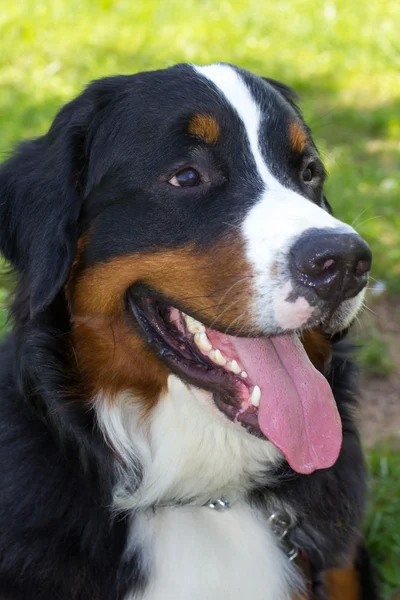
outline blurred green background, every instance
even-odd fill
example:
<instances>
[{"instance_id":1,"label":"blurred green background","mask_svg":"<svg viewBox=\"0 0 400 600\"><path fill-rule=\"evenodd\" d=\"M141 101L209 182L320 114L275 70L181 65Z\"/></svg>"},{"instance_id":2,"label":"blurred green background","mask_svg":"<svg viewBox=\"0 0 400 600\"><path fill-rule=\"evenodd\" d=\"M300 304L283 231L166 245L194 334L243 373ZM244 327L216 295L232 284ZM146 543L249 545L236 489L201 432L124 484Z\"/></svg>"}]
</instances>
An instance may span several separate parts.
<instances>
[{"instance_id":1,"label":"blurred green background","mask_svg":"<svg viewBox=\"0 0 400 600\"><path fill-rule=\"evenodd\" d=\"M206 63L216 61L233 62L258 74L277 78L294 87L302 96L302 106L329 171L327 194L339 217L353 224L369 242L374 252L373 285L375 280L383 280L392 303L400 291L400 3L396 0L330 0L313 3L298 0L275 2L186 0L145 1L81 0L12 1L2 0L0 11L0 150L3 156L19 138L44 134L58 108L81 90L88 81L106 75L163 67L178 62ZM366 532L382 581L385 598L400 587L400 456L398 444L384 442L369 451L371 475L371 502L366 524ZM377 370L374 376L389 377L397 365L381 335L378 324L366 338L366 351L360 356L366 369ZM0 326L4 325L7 285L4 278L0 282ZM397 300L392 318L399 319Z\"/></svg>"}]
</instances>

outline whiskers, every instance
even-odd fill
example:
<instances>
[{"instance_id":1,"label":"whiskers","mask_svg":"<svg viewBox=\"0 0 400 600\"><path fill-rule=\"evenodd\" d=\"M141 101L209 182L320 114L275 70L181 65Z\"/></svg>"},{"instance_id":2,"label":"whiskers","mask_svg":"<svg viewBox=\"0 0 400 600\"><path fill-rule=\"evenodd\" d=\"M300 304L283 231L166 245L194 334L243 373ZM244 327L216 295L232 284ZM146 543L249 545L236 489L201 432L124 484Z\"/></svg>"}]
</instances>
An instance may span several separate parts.
<instances>
[{"instance_id":1,"label":"whiskers","mask_svg":"<svg viewBox=\"0 0 400 600\"><path fill-rule=\"evenodd\" d=\"M218 306L221 304L226 297L236 286L253 277L252 275L245 275L247 276L243 277L230 286L230 287L221 298L219 304L218 302Z\"/></svg>"},{"instance_id":2,"label":"whiskers","mask_svg":"<svg viewBox=\"0 0 400 600\"><path fill-rule=\"evenodd\" d=\"M357 215L351 224L352 227L355 227L356 224L359 219L365 214L368 209L366 208Z\"/></svg>"},{"instance_id":3,"label":"whiskers","mask_svg":"<svg viewBox=\"0 0 400 600\"><path fill-rule=\"evenodd\" d=\"M241 277L229 285L222 288L219 288L208 294L201 296L187 296L180 301L183 305L187 302L195 300L215 298L218 294L222 294L215 304L209 304L203 307L198 311L200 317L205 316L208 311L219 311L210 324L210 328L216 327L224 315L228 312L240 302L243 301L245 291L243 288L247 282L253 278L251 273ZM247 310L237 317L229 324L228 328L232 327L235 321L243 316L243 315Z\"/></svg>"},{"instance_id":4,"label":"whiskers","mask_svg":"<svg viewBox=\"0 0 400 600\"><path fill-rule=\"evenodd\" d=\"M234 306L242 299L240 298L238 298L226 306L212 322L210 325L211 330L212 329L214 325L218 322L223 315Z\"/></svg>"},{"instance_id":5,"label":"whiskers","mask_svg":"<svg viewBox=\"0 0 400 600\"><path fill-rule=\"evenodd\" d=\"M378 316L376 312L375 312L369 307L368 306L364 300L362 304L362 308L364 311L364 309L368 311L373 314L373 315L377 317Z\"/></svg>"},{"instance_id":6,"label":"whiskers","mask_svg":"<svg viewBox=\"0 0 400 600\"><path fill-rule=\"evenodd\" d=\"M247 307L243 312L234 319L233 319L229 325L225 330L225 334L228 334L229 328L230 330L233 326L250 313L249 307ZM236 335L239 336L242 331L243 331L247 324L246 325L245 321L241 327L236 329Z\"/></svg>"},{"instance_id":7,"label":"whiskers","mask_svg":"<svg viewBox=\"0 0 400 600\"><path fill-rule=\"evenodd\" d=\"M365 209L359 213L355 218L351 224L352 227L355 227L357 225L358 230L360 228L366 223L372 220L383 218L383 215L374 215L360 222L359 221L360 218L366 213L368 209Z\"/></svg>"}]
</instances>

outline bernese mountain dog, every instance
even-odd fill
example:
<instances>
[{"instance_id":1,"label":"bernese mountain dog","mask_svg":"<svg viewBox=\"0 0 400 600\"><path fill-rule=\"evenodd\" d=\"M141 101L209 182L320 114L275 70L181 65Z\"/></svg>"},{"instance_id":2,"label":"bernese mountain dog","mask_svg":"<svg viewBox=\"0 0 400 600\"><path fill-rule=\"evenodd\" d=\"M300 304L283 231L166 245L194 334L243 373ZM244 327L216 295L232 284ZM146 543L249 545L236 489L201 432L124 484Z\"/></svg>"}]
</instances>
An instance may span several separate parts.
<instances>
[{"instance_id":1,"label":"bernese mountain dog","mask_svg":"<svg viewBox=\"0 0 400 600\"><path fill-rule=\"evenodd\" d=\"M325 170L292 90L280 83L223 63L204 66L181 64L165 70L105 78L90 84L80 96L61 109L46 135L21 144L0 168L0 249L19 278L10 314L14 327L0 347L0 597L4 600L281 600L304 598L372 599L377 598L360 529L365 497L365 466L353 412L357 395L356 372L344 337L361 306L371 263L370 249L353 228L334 218L323 190Z\"/></svg>"}]
</instances>

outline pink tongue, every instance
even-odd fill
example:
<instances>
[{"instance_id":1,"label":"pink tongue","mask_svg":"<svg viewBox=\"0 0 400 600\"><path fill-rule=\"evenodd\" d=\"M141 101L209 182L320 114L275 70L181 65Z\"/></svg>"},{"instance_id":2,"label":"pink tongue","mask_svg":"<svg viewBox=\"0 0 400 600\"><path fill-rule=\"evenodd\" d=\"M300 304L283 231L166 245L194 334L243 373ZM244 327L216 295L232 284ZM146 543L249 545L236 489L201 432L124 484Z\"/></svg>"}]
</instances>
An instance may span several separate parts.
<instances>
[{"instance_id":1,"label":"pink tongue","mask_svg":"<svg viewBox=\"0 0 400 600\"><path fill-rule=\"evenodd\" d=\"M258 414L260 430L285 456L291 467L299 473L308 474L317 469L329 468L337 461L342 442L342 432L341 421L331 389L325 378L314 368L297 336L293 334L266 338L229 338L252 383L260 386L262 394Z\"/></svg>"}]
</instances>

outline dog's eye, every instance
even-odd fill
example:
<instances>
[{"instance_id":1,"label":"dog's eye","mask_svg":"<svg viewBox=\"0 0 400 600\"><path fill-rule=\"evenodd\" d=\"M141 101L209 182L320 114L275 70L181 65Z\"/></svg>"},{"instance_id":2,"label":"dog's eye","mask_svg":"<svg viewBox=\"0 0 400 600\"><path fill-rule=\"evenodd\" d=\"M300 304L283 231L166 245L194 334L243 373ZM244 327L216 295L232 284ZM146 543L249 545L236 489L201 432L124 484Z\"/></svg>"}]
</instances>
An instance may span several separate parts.
<instances>
[{"instance_id":1,"label":"dog's eye","mask_svg":"<svg viewBox=\"0 0 400 600\"><path fill-rule=\"evenodd\" d=\"M193 187L198 186L201 182L201 177L199 173L193 168L185 168L174 175L169 181L170 184L177 187Z\"/></svg>"},{"instance_id":2,"label":"dog's eye","mask_svg":"<svg viewBox=\"0 0 400 600\"><path fill-rule=\"evenodd\" d=\"M305 183L308 183L312 181L315 175L315 170L313 164L310 164L303 170L302 174L302 178Z\"/></svg>"}]
</instances>

